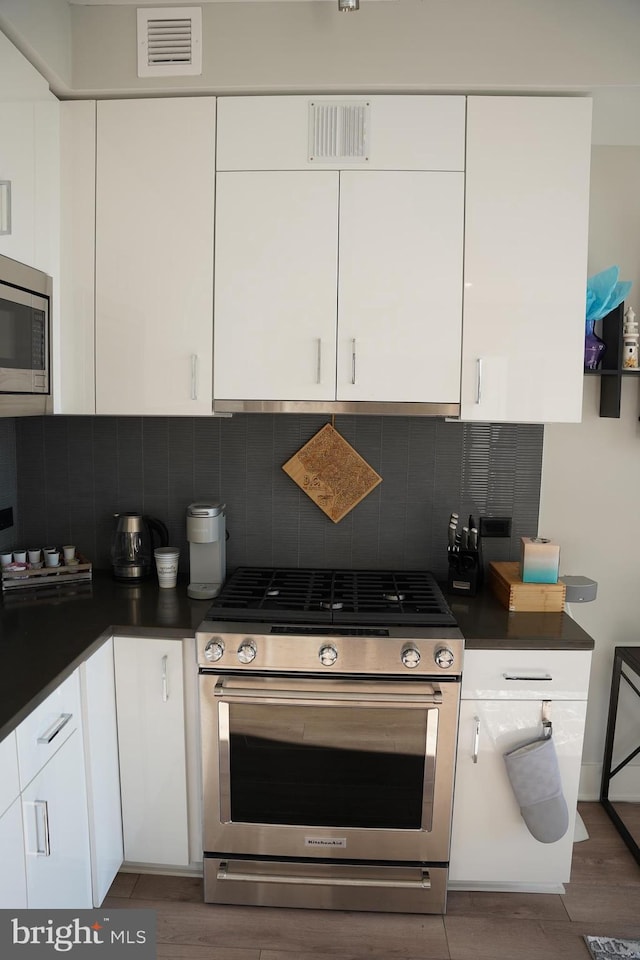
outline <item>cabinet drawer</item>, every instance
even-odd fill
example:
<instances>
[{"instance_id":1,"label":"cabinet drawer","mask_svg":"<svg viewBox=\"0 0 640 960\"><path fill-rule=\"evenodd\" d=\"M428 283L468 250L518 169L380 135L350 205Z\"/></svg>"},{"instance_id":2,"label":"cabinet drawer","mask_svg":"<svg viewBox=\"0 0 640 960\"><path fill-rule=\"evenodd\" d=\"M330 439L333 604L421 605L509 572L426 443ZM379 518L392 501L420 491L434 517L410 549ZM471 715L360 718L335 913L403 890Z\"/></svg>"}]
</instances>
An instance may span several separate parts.
<instances>
[{"instance_id":1,"label":"cabinet drawer","mask_svg":"<svg viewBox=\"0 0 640 960\"><path fill-rule=\"evenodd\" d=\"M507 650L465 651L462 685L462 699L493 699L559 699L576 700L587 699L591 658L591 651Z\"/></svg>"},{"instance_id":2,"label":"cabinet drawer","mask_svg":"<svg viewBox=\"0 0 640 960\"><path fill-rule=\"evenodd\" d=\"M25 787L64 743L78 726L80 722L80 698L77 670L47 697L20 725L17 730L18 761L21 789Z\"/></svg>"},{"instance_id":3,"label":"cabinet drawer","mask_svg":"<svg viewBox=\"0 0 640 960\"><path fill-rule=\"evenodd\" d=\"M20 785L18 773L16 738L15 732L11 732L0 744L0 817L20 793Z\"/></svg>"}]
</instances>

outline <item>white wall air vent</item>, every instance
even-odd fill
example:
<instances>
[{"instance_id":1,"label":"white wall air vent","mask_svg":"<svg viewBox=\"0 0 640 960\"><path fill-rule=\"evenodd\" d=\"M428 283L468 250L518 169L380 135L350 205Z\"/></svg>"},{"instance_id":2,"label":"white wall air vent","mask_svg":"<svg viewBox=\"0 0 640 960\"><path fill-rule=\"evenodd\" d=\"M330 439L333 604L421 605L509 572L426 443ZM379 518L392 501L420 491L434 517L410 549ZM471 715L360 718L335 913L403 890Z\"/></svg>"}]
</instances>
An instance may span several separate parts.
<instances>
[{"instance_id":1,"label":"white wall air vent","mask_svg":"<svg viewBox=\"0 0 640 960\"><path fill-rule=\"evenodd\" d=\"M370 103L365 101L314 100L309 102L309 160L319 164L351 161L360 163L367 162L369 158L370 118Z\"/></svg>"},{"instance_id":2,"label":"white wall air vent","mask_svg":"<svg viewBox=\"0 0 640 960\"><path fill-rule=\"evenodd\" d=\"M137 8L138 77L179 76L189 76L200 75L202 71L202 11L200 7L162 7L158 8Z\"/></svg>"}]
</instances>

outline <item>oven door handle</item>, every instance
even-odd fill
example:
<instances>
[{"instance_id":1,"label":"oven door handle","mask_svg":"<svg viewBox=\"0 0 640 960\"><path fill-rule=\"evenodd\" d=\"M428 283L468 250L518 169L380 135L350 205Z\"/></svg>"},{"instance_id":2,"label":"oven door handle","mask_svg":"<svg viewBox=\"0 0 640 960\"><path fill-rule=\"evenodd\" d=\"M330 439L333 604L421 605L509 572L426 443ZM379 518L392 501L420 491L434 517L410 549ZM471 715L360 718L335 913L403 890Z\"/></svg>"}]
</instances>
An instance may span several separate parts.
<instances>
[{"instance_id":1,"label":"oven door handle","mask_svg":"<svg viewBox=\"0 0 640 960\"><path fill-rule=\"evenodd\" d=\"M308 693L298 690L282 690L274 689L267 692L257 692L250 688L235 687L231 689L225 688L224 679L218 679L214 689L214 695L222 700L229 702L248 702L271 705L284 704L298 705L319 704L327 706L338 706L350 704L366 707L410 707L443 703L442 691L434 686L433 693L406 694L381 693L369 691L357 692L353 691L333 692L322 690L309 690Z\"/></svg>"},{"instance_id":2,"label":"oven door handle","mask_svg":"<svg viewBox=\"0 0 640 960\"><path fill-rule=\"evenodd\" d=\"M281 883L324 886L349 886L387 888L422 889L431 889L431 881L428 871L422 870L420 880L408 880L376 878L348 877L318 877L290 874L282 874L272 875L267 873L230 871L228 861L221 861L217 875L217 879L221 881L234 881L281 884Z\"/></svg>"}]
</instances>

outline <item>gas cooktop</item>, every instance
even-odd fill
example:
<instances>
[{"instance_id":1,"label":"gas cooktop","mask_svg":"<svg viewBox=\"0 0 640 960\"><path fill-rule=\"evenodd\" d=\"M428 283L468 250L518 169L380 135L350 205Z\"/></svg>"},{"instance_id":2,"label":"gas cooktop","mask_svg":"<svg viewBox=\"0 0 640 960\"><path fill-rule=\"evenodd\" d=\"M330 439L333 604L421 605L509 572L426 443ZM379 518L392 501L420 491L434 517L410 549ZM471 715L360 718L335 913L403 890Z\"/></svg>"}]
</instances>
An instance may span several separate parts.
<instances>
[{"instance_id":1,"label":"gas cooktop","mask_svg":"<svg viewBox=\"0 0 640 960\"><path fill-rule=\"evenodd\" d=\"M432 574L421 571L338 570L322 569L240 567L228 578L204 619L210 621L244 621L274 623L358 624L438 626L455 626L456 622L443 595Z\"/></svg>"}]
</instances>

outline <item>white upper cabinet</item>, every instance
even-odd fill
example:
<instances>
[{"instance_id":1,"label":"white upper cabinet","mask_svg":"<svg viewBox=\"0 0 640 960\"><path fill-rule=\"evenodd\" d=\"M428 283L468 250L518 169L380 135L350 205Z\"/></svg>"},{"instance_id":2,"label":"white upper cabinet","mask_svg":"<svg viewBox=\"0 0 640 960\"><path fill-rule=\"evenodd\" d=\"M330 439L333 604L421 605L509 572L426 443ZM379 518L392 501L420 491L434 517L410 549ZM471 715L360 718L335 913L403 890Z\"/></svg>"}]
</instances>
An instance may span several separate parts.
<instances>
[{"instance_id":1,"label":"white upper cabinet","mask_svg":"<svg viewBox=\"0 0 640 960\"><path fill-rule=\"evenodd\" d=\"M528 97L470 97L467 102L466 194L461 419L497 421L579 421L581 417L588 230L591 113L591 100L584 98Z\"/></svg>"},{"instance_id":2,"label":"white upper cabinet","mask_svg":"<svg viewBox=\"0 0 640 960\"><path fill-rule=\"evenodd\" d=\"M225 409L225 401L278 401L459 403L464 175L464 97L379 97L364 98L252 97L219 100L218 108L214 395L217 409Z\"/></svg>"},{"instance_id":3,"label":"white upper cabinet","mask_svg":"<svg viewBox=\"0 0 640 960\"><path fill-rule=\"evenodd\" d=\"M292 96L219 98L218 105L217 171L340 169L345 167L372 170L464 170L465 96L386 96L322 97Z\"/></svg>"},{"instance_id":4,"label":"white upper cabinet","mask_svg":"<svg viewBox=\"0 0 640 960\"><path fill-rule=\"evenodd\" d=\"M97 104L96 243L96 414L210 415L212 408L213 259L215 132L215 101L212 97L105 101Z\"/></svg>"},{"instance_id":5,"label":"white upper cabinet","mask_svg":"<svg viewBox=\"0 0 640 960\"><path fill-rule=\"evenodd\" d=\"M59 258L59 102L49 89L47 81L0 31L0 181L7 183L0 206L0 254L45 271L57 280ZM54 298L58 292L54 285Z\"/></svg>"},{"instance_id":6,"label":"white upper cabinet","mask_svg":"<svg viewBox=\"0 0 640 960\"><path fill-rule=\"evenodd\" d=\"M59 348L60 353L59 384L60 403L56 412L68 414L95 414L95 195L96 101L83 101L65 101L60 106L61 138L61 250Z\"/></svg>"}]
</instances>

